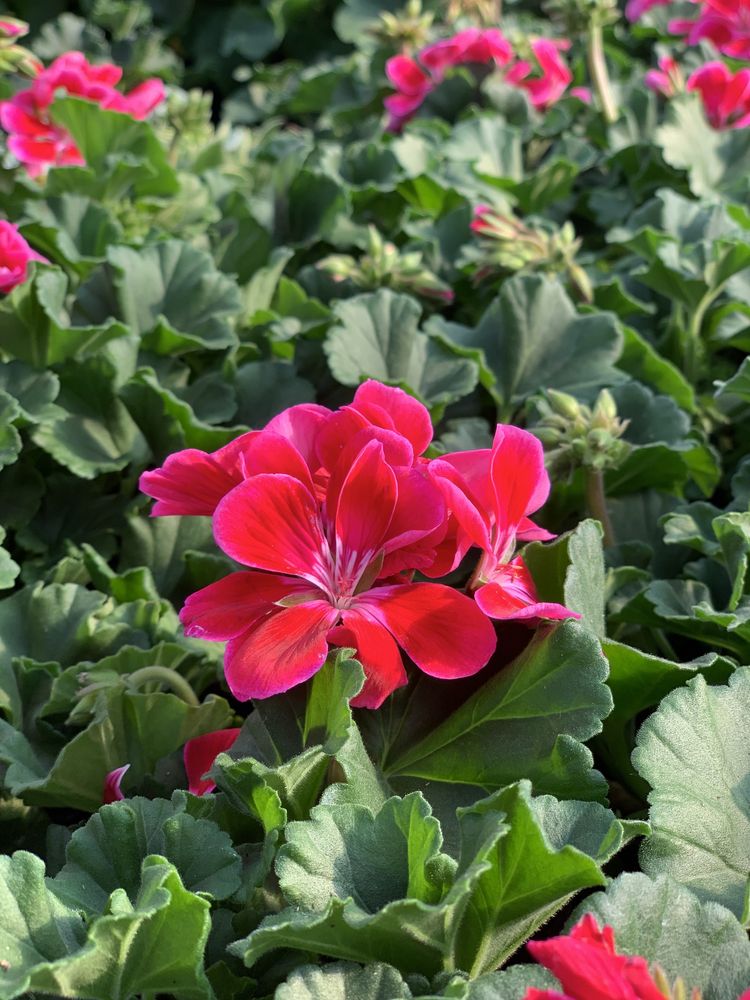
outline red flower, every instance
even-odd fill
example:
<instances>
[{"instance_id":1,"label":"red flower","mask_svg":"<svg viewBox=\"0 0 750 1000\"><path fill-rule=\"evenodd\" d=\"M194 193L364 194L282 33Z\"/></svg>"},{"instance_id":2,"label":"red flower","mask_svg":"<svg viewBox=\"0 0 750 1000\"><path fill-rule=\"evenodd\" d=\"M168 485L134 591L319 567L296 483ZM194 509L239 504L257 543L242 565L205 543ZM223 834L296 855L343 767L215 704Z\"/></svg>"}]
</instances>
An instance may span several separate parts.
<instances>
[{"instance_id":1,"label":"red flower","mask_svg":"<svg viewBox=\"0 0 750 1000\"><path fill-rule=\"evenodd\" d=\"M129 763L113 770L106 775L102 793L102 804L110 804L114 802L123 800L125 797L121 789L121 783L124 776L130 767Z\"/></svg>"},{"instance_id":2,"label":"red flower","mask_svg":"<svg viewBox=\"0 0 750 1000\"><path fill-rule=\"evenodd\" d=\"M430 463L431 473L442 490L453 519L454 557L449 569L455 567L473 544L484 551L474 576L476 602L489 617L501 619L560 619L580 616L559 604L538 601L532 578L521 557L514 555L517 540L549 540L552 535L529 520L528 515L538 510L546 500L551 485L545 468L542 445L533 434L512 426L498 425L492 449L452 453Z\"/></svg>"},{"instance_id":3,"label":"red flower","mask_svg":"<svg viewBox=\"0 0 750 1000\"><path fill-rule=\"evenodd\" d=\"M506 81L525 89L533 106L539 110L546 110L560 98L574 78L560 53L570 48L570 41L562 39L536 39L531 42L531 47L537 63L538 74L534 76L534 65L526 60L519 60L506 72Z\"/></svg>"},{"instance_id":4,"label":"red flower","mask_svg":"<svg viewBox=\"0 0 750 1000\"><path fill-rule=\"evenodd\" d=\"M397 55L386 62L386 74L398 92L385 98L384 105L389 114L389 118L386 128L390 131L399 131L405 122L409 120L421 105L427 95L433 89L434 83L413 58L403 55Z\"/></svg>"},{"instance_id":5,"label":"red flower","mask_svg":"<svg viewBox=\"0 0 750 1000\"><path fill-rule=\"evenodd\" d=\"M215 731L192 739L186 742L183 749L183 760L188 779L188 791L197 796L206 795L214 790L216 784L204 776L211 768L218 754L226 751L232 746L240 732L240 728L229 728L222 730Z\"/></svg>"},{"instance_id":6,"label":"red flower","mask_svg":"<svg viewBox=\"0 0 750 1000\"><path fill-rule=\"evenodd\" d=\"M684 82L679 65L673 57L663 56L658 59L659 70L653 69L646 72L644 79L646 86L650 89L661 94L666 97L672 97L684 88Z\"/></svg>"},{"instance_id":7,"label":"red flower","mask_svg":"<svg viewBox=\"0 0 750 1000\"><path fill-rule=\"evenodd\" d=\"M164 97L164 87L160 80L152 79L146 81L125 96L114 88L122 76L122 70L113 64L91 65L81 52L69 52L59 57L46 69L41 70L28 89L18 93L8 101L0 102L0 123L9 134L8 147L33 177L42 174L51 166L85 164L69 132L51 122L48 109L60 92L89 100L105 108L123 113L139 120L144 119Z\"/></svg>"},{"instance_id":8,"label":"red flower","mask_svg":"<svg viewBox=\"0 0 750 1000\"><path fill-rule=\"evenodd\" d=\"M25 281L28 275L28 265L31 260L48 263L47 259L34 251L19 232L17 226L5 220L0 220L0 292L6 293Z\"/></svg>"},{"instance_id":9,"label":"red flower","mask_svg":"<svg viewBox=\"0 0 750 1000\"><path fill-rule=\"evenodd\" d=\"M692 73L688 79L686 87L688 91L696 91L700 94L707 119L714 129L741 128L750 125L750 69L742 69L733 74L725 64L715 60L704 65Z\"/></svg>"},{"instance_id":10,"label":"red flower","mask_svg":"<svg viewBox=\"0 0 750 1000\"><path fill-rule=\"evenodd\" d=\"M441 80L447 68L466 63L484 63L493 62L497 65L504 65L512 59L513 53L511 45L499 29L489 29L469 28L448 39L443 39L422 49L419 54L419 60L430 72L436 81Z\"/></svg>"},{"instance_id":11,"label":"red flower","mask_svg":"<svg viewBox=\"0 0 750 1000\"><path fill-rule=\"evenodd\" d=\"M454 678L472 675L486 664L495 648L495 631L471 600L448 587L431 583L375 582L413 566L415 560L435 561L435 548L426 553L427 540L438 544L445 530L445 507L440 494L420 468L392 462L394 432L370 428L371 437L356 454L344 447L324 486L317 486L308 477L279 473L257 475L234 488L221 501L214 514L214 535L223 552L252 569L232 574L188 597L180 615L188 635L226 642L225 670L230 689L239 700L269 697L307 680L324 664L330 643L354 645L367 675L365 686L354 704L374 708L407 679L397 646L402 647L421 670L435 677ZM402 438L410 454L413 446Z\"/></svg>"},{"instance_id":12,"label":"red flower","mask_svg":"<svg viewBox=\"0 0 750 1000\"><path fill-rule=\"evenodd\" d=\"M669 4L672 0L628 0L625 9L625 16L631 22L640 19L646 12L654 7Z\"/></svg>"},{"instance_id":13,"label":"red flower","mask_svg":"<svg viewBox=\"0 0 750 1000\"><path fill-rule=\"evenodd\" d=\"M704 0L699 6L699 13L696 19L677 19L670 22L669 29L673 33L687 35L687 44L696 45L705 39L710 41L720 53L735 59L750 59L750 0Z\"/></svg>"},{"instance_id":14,"label":"red flower","mask_svg":"<svg viewBox=\"0 0 750 1000\"><path fill-rule=\"evenodd\" d=\"M529 941L527 947L533 958L552 972L560 982L563 991L528 989L523 1000L665 1000L664 995L651 977L646 960L639 956L626 956L616 952L613 929L607 925L601 930L592 914L586 914L567 936L561 936L541 941Z\"/></svg>"}]
</instances>

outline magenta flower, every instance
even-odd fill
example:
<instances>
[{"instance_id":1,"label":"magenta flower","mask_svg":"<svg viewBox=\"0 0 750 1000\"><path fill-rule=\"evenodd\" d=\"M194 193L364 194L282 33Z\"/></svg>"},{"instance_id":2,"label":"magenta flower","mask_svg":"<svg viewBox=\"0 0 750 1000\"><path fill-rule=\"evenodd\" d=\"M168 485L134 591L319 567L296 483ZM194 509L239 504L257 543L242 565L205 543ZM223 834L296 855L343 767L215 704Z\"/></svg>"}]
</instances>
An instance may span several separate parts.
<instances>
[{"instance_id":1,"label":"magenta flower","mask_svg":"<svg viewBox=\"0 0 750 1000\"><path fill-rule=\"evenodd\" d=\"M679 65L673 57L663 56L658 59L659 68L647 71L644 77L644 82L648 88L669 98L684 89L684 80Z\"/></svg>"},{"instance_id":2,"label":"magenta flower","mask_svg":"<svg viewBox=\"0 0 750 1000\"><path fill-rule=\"evenodd\" d=\"M310 678L327 659L329 644L353 643L366 674L366 684L354 704L374 708L407 679L398 646L402 648L422 671L436 677L453 678L473 675L488 662L496 643L493 627L470 599L448 587L432 583L378 582L387 560L418 546L429 536L437 540L444 531L445 507L441 496L420 469L390 464L381 441L372 438L353 459L344 451L322 494L304 480L285 474L260 474L243 482L224 497L214 514L214 535L222 551L251 570L234 573L187 598L180 616L188 635L227 642L224 670L231 690L238 699L263 698L286 690Z\"/></svg>"},{"instance_id":3,"label":"magenta flower","mask_svg":"<svg viewBox=\"0 0 750 1000\"><path fill-rule=\"evenodd\" d=\"M574 78L561 53L570 48L570 41L563 39L547 39L541 38L531 41L531 47L537 63L536 68L529 60L519 60L506 71L506 81L520 87L526 91L532 104L536 109L544 111L558 101Z\"/></svg>"},{"instance_id":4,"label":"magenta flower","mask_svg":"<svg viewBox=\"0 0 750 1000\"><path fill-rule=\"evenodd\" d=\"M531 576L521 557L514 556L517 540L547 540L555 536L531 522L528 516L543 505L549 493L550 483L545 467L542 445L532 433L509 425L498 425L492 449L452 453L430 463L430 472L442 490L453 519L451 531L455 540L455 553L452 566L456 566L472 545L484 551L471 583L477 605L490 617L500 619L560 619L580 616L559 604L539 601Z\"/></svg>"},{"instance_id":5,"label":"magenta flower","mask_svg":"<svg viewBox=\"0 0 750 1000\"><path fill-rule=\"evenodd\" d=\"M229 728L204 734L187 741L183 749L183 759L188 781L188 791L197 796L202 796L210 793L216 788L215 783L204 776L211 768L218 754L226 751L232 746L240 732L240 728Z\"/></svg>"},{"instance_id":6,"label":"magenta flower","mask_svg":"<svg viewBox=\"0 0 750 1000\"><path fill-rule=\"evenodd\" d=\"M7 293L27 279L29 261L36 261L48 263L47 259L33 250L18 230L17 226L5 220L0 220L0 293Z\"/></svg>"},{"instance_id":7,"label":"magenta flower","mask_svg":"<svg viewBox=\"0 0 750 1000\"><path fill-rule=\"evenodd\" d=\"M125 774L130 767L129 763L124 765L109 772L105 778L102 794L102 804L109 804L114 802L123 800L125 797L121 789L121 783Z\"/></svg>"},{"instance_id":8,"label":"magenta flower","mask_svg":"<svg viewBox=\"0 0 750 1000\"><path fill-rule=\"evenodd\" d=\"M687 91L697 91L700 95L706 117L713 128L718 130L742 128L750 125L750 69L744 68L734 73L722 62L714 61L703 65L689 76L686 86Z\"/></svg>"},{"instance_id":9,"label":"magenta flower","mask_svg":"<svg viewBox=\"0 0 750 1000\"><path fill-rule=\"evenodd\" d=\"M750 0L704 0L698 7L699 12L696 19L676 19L670 22L669 29L672 33L686 35L688 44L695 45L704 40L710 41L719 52L731 58L745 60L750 59Z\"/></svg>"},{"instance_id":10,"label":"magenta flower","mask_svg":"<svg viewBox=\"0 0 750 1000\"><path fill-rule=\"evenodd\" d=\"M433 89L434 83L413 58L403 55L398 55L389 59L386 64L386 75L398 92L384 98L384 105L389 114L389 120L386 127L389 131L399 131L405 122L409 120L421 105L429 92Z\"/></svg>"},{"instance_id":11,"label":"magenta flower","mask_svg":"<svg viewBox=\"0 0 750 1000\"><path fill-rule=\"evenodd\" d=\"M422 49L419 54L420 63L429 70L436 82L440 81L448 68L467 63L487 63L492 62L500 66L507 64L513 57L512 47L500 30L496 28L482 30L478 28L469 28L449 38L441 40Z\"/></svg>"},{"instance_id":12,"label":"magenta flower","mask_svg":"<svg viewBox=\"0 0 750 1000\"><path fill-rule=\"evenodd\" d=\"M613 929L608 925L601 929L592 914L586 914L572 929L569 934L543 940L528 942L527 947L533 958L552 972L561 984L562 992L532 988L527 990L524 1000L665 1000L664 994L651 977L647 961L642 957L621 954L616 951Z\"/></svg>"},{"instance_id":13,"label":"magenta flower","mask_svg":"<svg viewBox=\"0 0 750 1000\"><path fill-rule=\"evenodd\" d=\"M7 146L33 177L42 174L51 166L84 165L84 160L73 139L66 130L54 124L49 116L49 107L60 93L81 97L108 109L120 112L139 120L143 119L165 98L164 86L159 79L149 79L126 95L114 89L122 75L122 70L113 64L91 65L81 52L69 52L59 57L47 68L40 71L29 88L0 103L0 124L10 134Z\"/></svg>"}]
</instances>

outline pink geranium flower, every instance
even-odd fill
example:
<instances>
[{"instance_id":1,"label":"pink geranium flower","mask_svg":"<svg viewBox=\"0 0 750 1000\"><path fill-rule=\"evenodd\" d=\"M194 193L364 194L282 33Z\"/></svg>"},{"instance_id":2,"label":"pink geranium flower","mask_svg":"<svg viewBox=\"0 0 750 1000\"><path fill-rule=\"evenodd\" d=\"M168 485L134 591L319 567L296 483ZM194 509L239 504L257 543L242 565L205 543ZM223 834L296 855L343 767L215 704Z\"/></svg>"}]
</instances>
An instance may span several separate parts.
<instances>
[{"instance_id":1,"label":"pink geranium flower","mask_svg":"<svg viewBox=\"0 0 750 1000\"><path fill-rule=\"evenodd\" d=\"M714 129L730 129L742 128L750 125L750 69L745 68L733 73L723 62L715 61L704 65L692 73L687 81L686 90L700 93L706 117Z\"/></svg>"},{"instance_id":2,"label":"pink geranium flower","mask_svg":"<svg viewBox=\"0 0 750 1000\"><path fill-rule=\"evenodd\" d=\"M387 96L384 100L384 105L389 114L389 119L386 127L390 131L399 131L403 125L416 111L421 105L429 92L433 89L434 83L414 59L404 55L397 55L386 62L386 75L396 89L397 93Z\"/></svg>"},{"instance_id":3,"label":"pink geranium flower","mask_svg":"<svg viewBox=\"0 0 750 1000\"><path fill-rule=\"evenodd\" d=\"M546 501L550 488L549 478L545 469L542 445L532 433L508 425L499 425L491 449L451 453L430 463L431 473L442 490L453 519L455 553L451 569L458 564L470 547L477 546L483 553L472 581L475 600L484 613L493 618L526 620L542 618L557 619L580 616L559 604L539 601L531 576L521 557L515 555L517 540L549 540L553 535L531 522L528 515L538 510Z\"/></svg>"},{"instance_id":4,"label":"pink geranium flower","mask_svg":"<svg viewBox=\"0 0 750 1000\"><path fill-rule=\"evenodd\" d=\"M31 260L48 263L47 259L33 250L18 230L17 226L5 220L0 220L0 293L6 293L25 281L28 275L28 265Z\"/></svg>"},{"instance_id":5,"label":"pink geranium flower","mask_svg":"<svg viewBox=\"0 0 750 1000\"><path fill-rule=\"evenodd\" d=\"M493 627L469 598L439 583L379 582L387 560L421 545L428 536L438 540L445 527L445 508L441 495L419 468L391 464L386 457L387 445L372 437L353 459L345 449L323 492L305 478L281 473L261 474L243 482L224 497L214 515L214 536L223 552L251 569L234 573L188 597L180 615L188 635L226 642L225 671L230 688L237 699L263 698L286 690L310 678L324 663L330 643L354 645L366 674L366 684L354 704L374 708L407 680L399 645L422 671L436 677L453 678L473 675L487 663L496 645Z\"/></svg>"},{"instance_id":6,"label":"pink geranium flower","mask_svg":"<svg viewBox=\"0 0 750 1000\"><path fill-rule=\"evenodd\" d=\"M469 28L449 38L441 40L422 49L419 54L419 60L430 72L436 82L442 79L447 69L465 63L486 63L493 62L497 65L505 65L513 58L512 46L498 28L482 30L478 28Z\"/></svg>"},{"instance_id":7,"label":"pink geranium flower","mask_svg":"<svg viewBox=\"0 0 750 1000\"><path fill-rule=\"evenodd\" d=\"M215 789L215 782L204 776L211 768L216 758L220 753L225 752L232 746L240 732L240 728L229 728L204 734L187 741L183 749L183 759L188 781L188 791L197 796L207 795Z\"/></svg>"},{"instance_id":8,"label":"pink geranium flower","mask_svg":"<svg viewBox=\"0 0 750 1000\"><path fill-rule=\"evenodd\" d=\"M640 19L646 12L655 7L669 4L672 0L628 0L625 9L625 15L628 20L632 22Z\"/></svg>"},{"instance_id":9,"label":"pink geranium flower","mask_svg":"<svg viewBox=\"0 0 750 1000\"><path fill-rule=\"evenodd\" d=\"M10 135L7 146L20 162L24 163L32 177L44 173L50 166L83 165L85 161L69 133L51 120L48 110L56 97L61 93L80 97L139 120L143 119L165 98L164 86L159 79L148 79L126 95L115 89L123 70L112 64L92 65L81 52L69 52L59 57L47 68L40 71L29 88L0 103L0 124Z\"/></svg>"},{"instance_id":10,"label":"pink geranium flower","mask_svg":"<svg viewBox=\"0 0 750 1000\"><path fill-rule=\"evenodd\" d=\"M695 45L704 40L710 41L719 52L732 58L745 60L750 59L750 0L704 0L698 7L698 15L696 19L676 19L670 22L669 29L673 33L686 35L688 44Z\"/></svg>"},{"instance_id":11,"label":"pink geranium flower","mask_svg":"<svg viewBox=\"0 0 750 1000\"><path fill-rule=\"evenodd\" d=\"M527 990L524 1000L665 1000L664 995L651 976L647 962L643 957L622 955L616 951L613 929L608 925L601 929L592 914L586 914L573 928L569 934L544 940L528 942L527 947L533 958L552 972L561 984L562 992L532 988Z\"/></svg>"},{"instance_id":12,"label":"pink geranium flower","mask_svg":"<svg viewBox=\"0 0 750 1000\"><path fill-rule=\"evenodd\" d=\"M644 82L648 88L667 97L672 97L684 88L684 81L680 67L674 58L669 56L663 56L658 59L658 68L647 71L644 77Z\"/></svg>"},{"instance_id":13,"label":"pink geranium flower","mask_svg":"<svg viewBox=\"0 0 750 1000\"><path fill-rule=\"evenodd\" d=\"M531 41L531 48L537 63L536 68L529 60L518 60L506 73L506 81L520 87L526 91L533 106L539 110L545 110L560 99L574 78L561 53L570 49L570 41L563 39L545 39L541 38Z\"/></svg>"},{"instance_id":14,"label":"pink geranium flower","mask_svg":"<svg viewBox=\"0 0 750 1000\"><path fill-rule=\"evenodd\" d=\"M125 797L121 789L121 783L125 774L130 769L130 764L128 763L109 772L105 778L102 794L102 804L110 804L114 802L123 800Z\"/></svg>"}]
</instances>

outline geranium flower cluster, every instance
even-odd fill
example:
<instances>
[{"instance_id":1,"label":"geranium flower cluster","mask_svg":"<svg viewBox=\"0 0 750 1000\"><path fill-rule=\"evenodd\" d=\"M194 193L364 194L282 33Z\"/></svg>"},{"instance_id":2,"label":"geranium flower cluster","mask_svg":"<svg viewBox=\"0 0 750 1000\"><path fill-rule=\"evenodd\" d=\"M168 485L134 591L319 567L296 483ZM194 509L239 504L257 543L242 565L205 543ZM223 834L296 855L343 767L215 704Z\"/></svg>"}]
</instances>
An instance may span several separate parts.
<instances>
[{"instance_id":1,"label":"geranium flower cluster","mask_svg":"<svg viewBox=\"0 0 750 1000\"><path fill-rule=\"evenodd\" d=\"M426 458L434 433L427 408L403 391L368 380L357 391L351 404L334 411L311 403L290 407L259 431L250 431L212 454L190 448L169 456L161 468L142 474L140 489L157 500L152 514L212 516L214 538L223 552L244 567L188 597L180 615L188 635L226 643L225 672L230 689L239 700L272 696L309 679L323 664L331 646L353 647L366 673L365 685L353 704L374 709L407 680L402 650L422 672L445 680L473 675L486 665L497 646L492 618L526 620L566 618L574 614L559 604L539 602L532 578L516 549L518 541L554 537L528 519L546 500L550 486L540 443L532 434L511 426L498 426L492 447ZM482 551L466 593L434 581L457 568L472 547ZM429 579L414 583L416 571Z\"/></svg>"},{"instance_id":2,"label":"geranium flower cluster","mask_svg":"<svg viewBox=\"0 0 750 1000\"><path fill-rule=\"evenodd\" d=\"M110 63L91 65L82 53L74 51L60 55L47 69L41 69L28 88L17 93L9 100L0 102L0 124L9 135L8 148L33 177L45 173L51 166L84 165L85 161L69 132L52 121L49 110L55 99L62 94L80 97L93 102L106 109L123 113L137 120L144 120L165 97L163 81L153 78L145 81L126 94L115 89L122 76L122 68Z\"/></svg>"},{"instance_id":3,"label":"geranium flower cluster","mask_svg":"<svg viewBox=\"0 0 750 1000\"><path fill-rule=\"evenodd\" d=\"M34 251L18 230L17 226L5 220L0 220L0 293L6 293L25 281L28 276L28 266L30 261L48 262L46 258Z\"/></svg>"},{"instance_id":4,"label":"geranium flower cluster","mask_svg":"<svg viewBox=\"0 0 750 1000\"><path fill-rule=\"evenodd\" d=\"M719 130L743 128L750 125L750 69L742 68L734 72L721 60L713 60L699 67L683 82L679 67L673 57L666 56L659 58L659 70L649 70L645 78L646 86L670 98L681 90L694 91L700 96L706 118L712 127ZM674 19L669 22L669 32L684 36L688 45L696 45L705 40L709 41L719 53L733 59L750 60L750 0L702 0L696 4L698 17L691 19ZM631 20L636 20L653 7L671 2L671 0L630 0L626 7L626 15Z\"/></svg>"},{"instance_id":5,"label":"geranium flower cluster","mask_svg":"<svg viewBox=\"0 0 750 1000\"><path fill-rule=\"evenodd\" d=\"M462 65L477 64L505 67L505 81L525 89L534 107L544 110L560 98L572 80L572 75L561 54L571 46L568 40L534 39L529 44L536 65L529 59L515 58L511 44L499 29L470 28L421 49L415 58L405 55L393 56L386 64L386 73L397 92L386 97L384 103L389 115L387 130L398 131L414 115L431 91L442 82L448 70Z\"/></svg>"}]
</instances>

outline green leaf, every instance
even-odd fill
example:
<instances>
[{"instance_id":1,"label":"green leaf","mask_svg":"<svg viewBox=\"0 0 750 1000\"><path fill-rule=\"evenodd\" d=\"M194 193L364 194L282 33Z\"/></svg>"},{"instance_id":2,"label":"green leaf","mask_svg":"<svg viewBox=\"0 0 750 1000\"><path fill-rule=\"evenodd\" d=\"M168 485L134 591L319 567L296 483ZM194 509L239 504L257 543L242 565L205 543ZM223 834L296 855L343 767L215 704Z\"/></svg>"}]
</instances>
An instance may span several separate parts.
<instances>
[{"instance_id":1,"label":"green leaf","mask_svg":"<svg viewBox=\"0 0 750 1000\"><path fill-rule=\"evenodd\" d=\"M165 151L148 123L136 120L127 114L106 110L91 101L70 96L56 99L50 110L53 120L64 127L72 135L86 162L87 169L102 196L119 197L131 188L136 195L172 196L178 192L179 184L174 170L168 163Z\"/></svg>"},{"instance_id":2,"label":"green leaf","mask_svg":"<svg viewBox=\"0 0 750 1000\"><path fill-rule=\"evenodd\" d=\"M293 245L302 245L330 238L339 219L345 216L348 200L345 188L337 183L333 178L311 170L303 169L297 175L288 190L287 241Z\"/></svg>"},{"instance_id":3,"label":"green leaf","mask_svg":"<svg viewBox=\"0 0 750 1000\"><path fill-rule=\"evenodd\" d=\"M32 855L20 851L11 858L0 856L0 897L4 898L0 914L0 946L7 965L0 980L0 997L7 1000L32 992L97 1000L129 1000L136 995L167 992L180 1000L210 1000L212 993L203 971L203 953L210 928L209 902L185 890L175 869L158 855L144 859L139 894L132 905L121 888L112 893L105 913L85 926L79 914L63 905L44 884L44 864Z\"/></svg>"},{"instance_id":4,"label":"green leaf","mask_svg":"<svg viewBox=\"0 0 750 1000\"><path fill-rule=\"evenodd\" d=\"M13 586L16 579L20 572L20 568L4 547L0 544L0 589L6 589ZM0 543L4 541L6 534L4 529L0 526Z\"/></svg>"},{"instance_id":5,"label":"green leaf","mask_svg":"<svg viewBox=\"0 0 750 1000\"><path fill-rule=\"evenodd\" d=\"M271 419L287 407L302 403L315 401L315 389L309 381L297 375L294 365L280 361L268 360L260 360L243 365L237 371L235 377L235 389L237 396L237 418L250 427L262 427Z\"/></svg>"},{"instance_id":6,"label":"green leaf","mask_svg":"<svg viewBox=\"0 0 750 1000\"><path fill-rule=\"evenodd\" d=\"M461 830L461 852L456 882L481 860L483 869L474 884L467 904L460 916L453 951L456 967L467 971L473 977L495 969L506 961L526 939L576 892L587 887L606 884L606 880L594 859L567 843L553 847L545 835L532 803L530 782L521 781L458 813Z\"/></svg>"},{"instance_id":7,"label":"green leaf","mask_svg":"<svg viewBox=\"0 0 750 1000\"><path fill-rule=\"evenodd\" d=\"M525 562L532 574L540 601L560 603L581 614L583 623L601 639L605 637L605 575L602 545L602 530L598 522L585 519L574 530L547 544L535 542L526 546L523 553Z\"/></svg>"},{"instance_id":8,"label":"green leaf","mask_svg":"<svg viewBox=\"0 0 750 1000\"><path fill-rule=\"evenodd\" d=\"M621 325L624 339L622 354L618 361L618 367L635 378L650 385L658 391L672 397L677 405L691 413L695 408L695 396L694 389L675 365L660 355L650 343L635 329L626 325Z\"/></svg>"},{"instance_id":9,"label":"green leaf","mask_svg":"<svg viewBox=\"0 0 750 1000\"><path fill-rule=\"evenodd\" d=\"M715 903L700 901L695 894L664 875L652 879L640 873L626 873L617 877L603 893L592 894L571 917L572 924L585 912L593 913L601 925L607 924L613 927L618 950L630 955L642 955L650 963L658 963L671 982L680 976L688 989L699 989L706 1000L735 1000L750 981L750 942L741 924L727 909Z\"/></svg>"},{"instance_id":10,"label":"green leaf","mask_svg":"<svg viewBox=\"0 0 750 1000\"><path fill-rule=\"evenodd\" d=\"M694 891L701 900L716 900L739 916L743 915L749 879L746 844L750 843L750 804L745 793L750 779L750 740L745 722L750 711L750 668L742 667L731 676L727 686L709 687L702 676L668 695L640 730L632 761L640 775L651 785L649 818L654 832L641 849L641 864L647 875L667 874Z\"/></svg>"},{"instance_id":11,"label":"green leaf","mask_svg":"<svg viewBox=\"0 0 750 1000\"><path fill-rule=\"evenodd\" d=\"M182 810L176 796L173 801L135 797L103 806L83 826L74 832L66 847L66 863L50 884L56 895L70 906L92 915L104 912L110 895L118 889L124 890L134 904L137 897L143 860L156 852L176 868L185 889L221 900L233 894L240 885L240 857L233 848L229 836L210 820L194 818Z\"/></svg>"},{"instance_id":12,"label":"green leaf","mask_svg":"<svg viewBox=\"0 0 750 1000\"><path fill-rule=\"evenodd\" d=\"M421 307L413 298L384 289L371 294L360 295L334 304L334 314L338 322L329 332L324 346L330 368L335 378L344 385L355 386L367 377L402 386L422 399L427 405L441 407L466 395L476 386L478 375L477 366L472 360L457 357L441 343L418 330Z\"/></svg>"},{"instance_id":13,"label":"green leaf","mask_svg":"<svg viewBox=\"0 0 750 1000\"><path fill-rule=\"evenodd\" d=\"M4 391L0 389L0 468L13 464L17 459L22 449L21 437L13 422L21 415L21 409L16 399Z\"/></svg>"},{"instance_id":14,"label":"green leaf","mask_svg":"<svg viewBox=\"0 0 750 1000\"><path fill-rule=\"evenodd\" d=\"M104 259L108 245L122 241L123 232L121 227L103 205L82 194L66 193L61 195L27 203L26 214L34 221L23 226L23 233L43 252L71 266L80 274L86 274L92 266Z\"/></svg>"},{"instance_id":15,"label":"green leaf","mask_svg":"<svg viewBox=\"0 0 750 1000\"><path fill-rule=\"evenodd\" d=\"M450 704L449 714L429 712L432 724L426 735L413 742L409 739L409 720L399 723L403 733L385 763L385 773L390 778L412 777L433 782L457 782L491 790L500 788L522 777L530 778L537 793L546 792L564 798L595 799L604 797L605 781L592 767L592 756L582 743L601 730L601 720L611 711L612 701L605 683L608 668L597 639L576 621L568 620L556 627L539 629L534 639L514 662L492 676L457 709Z\"/></svg>"},{"instance_id":16,"label":"green leaf","mask_svg":"<svg viewBox=\"0 0 750 1000\"><path fill-rule=\"evenodd\" d=\"M74 310L76 316L92 323L101 323L110 318L122 320L143 339L144 346L160 354L179 354L203 348L217 350L234 345L237 341L230 320L239 313L241 303L239 289L234 281L217 270L210 255L182 241L171 239L136 250L123 246L110 247L106 263L97 268L78 290Z\"/></svg>"},{"instance_id":17,"label":"green leaf","mask_svg":"<svg viewBox=\"0 0 750 1000\"><path fill-rule=\"evenodd\" d=\"M470 163L477 174L495 180L522 181L524 177L521 136L520 130L507 123L501 115L477 115L460 122L454 127L450 138L443 146L442 153L449 161Z\"/></svg>"},{"instance_id":18,"label":"green leaf","mask_svg":"<svg viewBox=\"0 0 750 1000\"><path fill-rule=\"evenodd\" d=\"M61 390L56 402L50 408L50 412L32 433L34 442L77 476L91 480L102 473L121 470L131 462L145 464L149 453L147 444L137 425L118 396L115 384L117 373L109 361L92 359L67 366L61 374Z\"/></svg>"},{"instance_id":19,"label":"green leaf","mask_svg":"<svg viewBox=\"0 0 750 1000\"><path fill-rule=\"evenodd\" d=\"M390 966L378 963L362 967L353 963L339 962L321 966L303 966L295 970L274 994L275 1000L408 1000L412 995L399 973Z\"/></svg>"},{"instance_id":20,"label":"green leaf","mask_svg":"<svg viewBox=\"0 0 750 1000\"><path fill-rule=\"evenodd\" d=\"M750 550L750 513L728 512L714 519L712 526L720 547L722 558L732 586L732 592L728 605L728 610L732 611L736 609L745 590Z\"/></svg>"},{"instance_id":21,"label":"green leaf","mask_svg":"<svg viewBox=\"0 0 750 1000\"><path fill-rule=\"evenodd\" d=\"M488 308L476 328L470 329L451 324L444 327L444 337L477 359L481 366L483 383L503 406L515 405L542 388L555 388L587 399L599 388L622 380L613 367L622 350L622 336L614 316L608 313L578 314L559 281L539 275L518 275L505 282L500 294Z\"/></svg>"}]
</instances>

